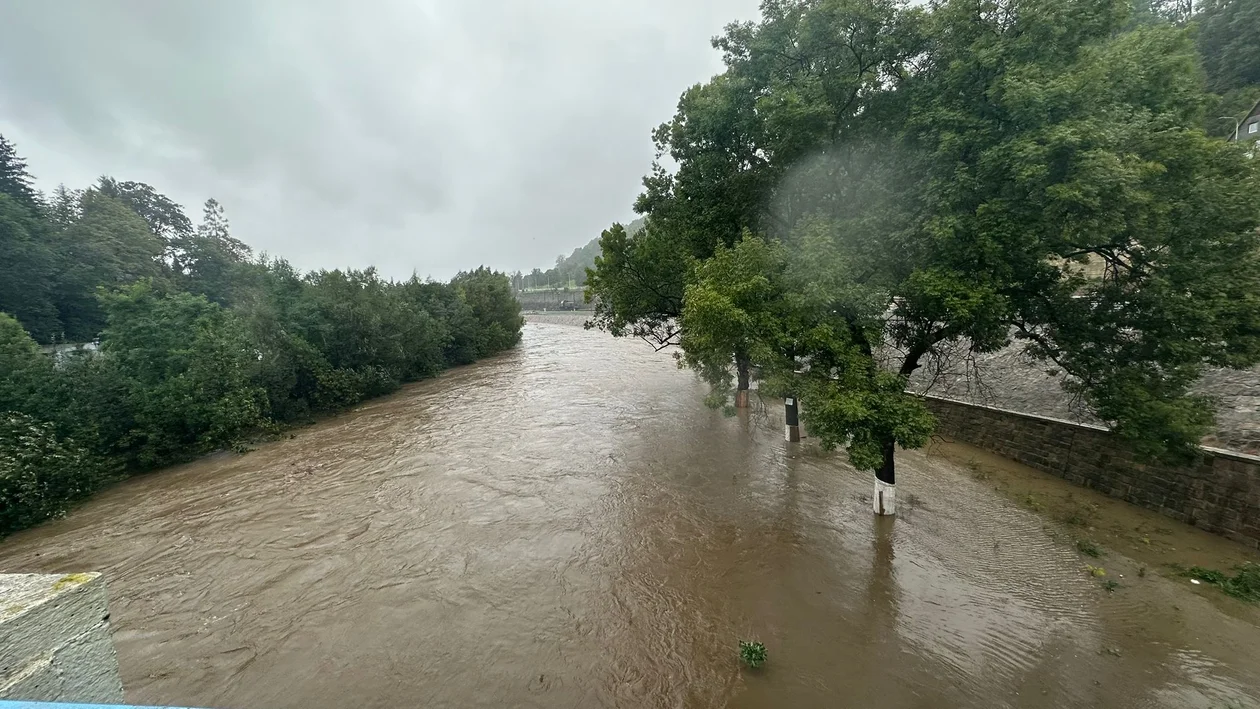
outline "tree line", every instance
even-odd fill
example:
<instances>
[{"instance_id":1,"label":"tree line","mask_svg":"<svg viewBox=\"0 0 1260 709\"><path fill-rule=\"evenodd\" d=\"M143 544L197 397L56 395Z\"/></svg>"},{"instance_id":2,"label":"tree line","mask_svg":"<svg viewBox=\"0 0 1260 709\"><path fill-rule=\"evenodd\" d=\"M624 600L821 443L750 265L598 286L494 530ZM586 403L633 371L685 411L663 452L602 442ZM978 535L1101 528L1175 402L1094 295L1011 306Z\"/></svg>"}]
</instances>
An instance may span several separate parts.
<instances>
[{"instance_id":1,"label":"tree line","mask_svg":"<svg viewBox=\"0 0 1260 709\"><path fill-rule=\"evenodd\" d=\"M603 233L586 292L597 308L591 326L681 349L679 358L713 385L713 406L730 406L732 392L759 374L762 392L801 400L805 427L827 447L845 447L853 464L887 486L895 483L895 450L925 445L935 424L922 400L906 392L908 377L919 368L1014 345L1045 367L1068 373L1067 383L1111 428L1148 456L1191 457L1213 417L1212 403L1188 392L1205 367L1249 367L1260 361L1260 178L1246 147L1226 142L1219 115L1228 102L1248 108L1260 97L1260 20L1260 0L1210 0L1194 15L1188 3L1117 0L935 0L915 5L889 0L764 0L759 22L731 24L712 44L724 54L725 71L683 93L675 116L653 132L658 156L635 206L647 225L634 237L618 224Z\"/></svg>"},{"instance_id":2,"label":"tree line","mask_svg":"<svg viewBox=\"0 0 1260 709\"><path fill-rule=\"evenodd\" d=\"M561 255L556 257L556 266L545 271L536 267L529 274L518 271L509 276L514 290L518 292L543 289L557 289L580 288L585 286L588 269L594 267L596 257L600 254L600 244L598 236L583 246L576 249L567 257ZM625 227L628 234L632 235L642 227L644 219L638 219Z\"/></svg>"},{"instance_id":3,"label":"tree line","mask_svg":"<svg viewBox=\"0 0 1260 709\"><path fill-rule=\"evenodd\" d=\"M511 348L519 341L523 320L505 275L482 268L459 274L449 282L383 280L374 269L300 273L283 259L255 256L246 244L232 236L222 207L210 199L196 227L179 205L146 184L105 178L83 191L59 187L49 196L40 195L14 145L0 137L0 418L0 534L38 523L118 477L181 461L396 389L400 385ZM99 355L57 359L42 353L38 344L99 339Z\"/></svg>"}]
</instances>

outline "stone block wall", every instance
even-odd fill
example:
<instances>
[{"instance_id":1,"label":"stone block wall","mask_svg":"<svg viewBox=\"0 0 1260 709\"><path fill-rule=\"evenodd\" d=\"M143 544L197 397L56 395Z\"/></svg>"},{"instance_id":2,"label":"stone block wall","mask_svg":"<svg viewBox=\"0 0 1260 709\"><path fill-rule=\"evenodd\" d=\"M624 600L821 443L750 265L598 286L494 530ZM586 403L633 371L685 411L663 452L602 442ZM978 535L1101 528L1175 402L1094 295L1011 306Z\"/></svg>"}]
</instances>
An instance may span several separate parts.
<instances>
[{"instance_id":1,"label":"stone block wall","mask_svg":"<svg viewBox=\"0 0 1260 709\"><path fill-rule=\"evenodd\" d=\"M1098 424L1084 403L1063 389L1065 374L1046 363L1038 363L1024 355L1020 346L1016 344L996 352L968 357L964 343L939 361L928 362L911 377L910 388L917 393L963 402L1087 424ZM1215 369L1206 371L1191 393L1209 397L1214 400L1216 411L1215 426L1202 441L1202 445L1253 455L1260 455L1260 367L1244 370Z\"/></svg>"},{"instance_id":2,"label":"stone block wall","mask_svg":"<svg viewBox=\"0 0 1260 709\"><path fill-rule=\"evenodd\" d=\"M938 434L950 439L963 441L1082 486L1096 490L1256 548L1260 548L1260 457L1206 447L1198 464L1172 466L1142 461L1105 428L1091 425L928 396L924 399L938 419Z\"/></svg>"},{"instance_id":3,"label":"stone block wall","mask_svg":"<svg viewBox=\"0 0 1260 709\"><path fill-rule=\"evenodd\" d=\"M98 573L65 575L11 574L0 575L0 700L17 700L57 702L122 703L123 693L115 652L110 632L105 585Z\"/></svg>"}]
</instances>

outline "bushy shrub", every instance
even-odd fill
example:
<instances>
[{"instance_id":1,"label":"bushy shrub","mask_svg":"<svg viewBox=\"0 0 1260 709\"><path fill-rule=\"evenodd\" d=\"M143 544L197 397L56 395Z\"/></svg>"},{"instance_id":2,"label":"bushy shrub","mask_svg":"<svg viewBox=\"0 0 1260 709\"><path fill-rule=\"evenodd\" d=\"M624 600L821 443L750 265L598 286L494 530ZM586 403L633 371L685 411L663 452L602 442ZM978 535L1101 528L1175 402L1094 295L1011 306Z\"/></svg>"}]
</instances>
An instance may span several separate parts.
<instances>
[{"instance_id":1,"label":"bushy shrub","mask_svg":"<svg viewBox=\"0 0 1260 709\"><path fill-rule=\"evenodd\" d=\"M0 536L66 512L71 504L93 492L104 480L98 460L90 452L68 439L58 437L52 424L39 422L31 416L14 412L2 412L0 416Z\"/></svg>"}]
</instances>

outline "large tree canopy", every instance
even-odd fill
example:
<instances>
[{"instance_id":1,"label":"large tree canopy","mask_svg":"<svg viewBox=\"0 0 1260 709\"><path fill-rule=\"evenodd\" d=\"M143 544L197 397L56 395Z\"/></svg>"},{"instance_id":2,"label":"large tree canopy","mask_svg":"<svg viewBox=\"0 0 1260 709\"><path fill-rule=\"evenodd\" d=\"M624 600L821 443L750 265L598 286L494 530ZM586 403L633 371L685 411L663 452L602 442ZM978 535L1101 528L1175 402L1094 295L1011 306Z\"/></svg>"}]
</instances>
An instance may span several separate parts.
<instances>
[{"instance_id":1,"label":"large tree canopy","mask_svg":"<svg viewBox=\"0 0 1260 709\"><path fill-rule=\"evenodd\" d=\"M921 403L903 391L910 372L960 348L981 353L1014 344L1070 374L1070 383L1111 427L1154 456L1191 452L1212 416L1208 404L1187 392L1205 366L1246 367L1260 360L1257 167L1238 147L1203 134L1204 110L1210 103L1190 30L1165 21L1132 22L1133 8L1123 0L940 0L921 8L880 0L766 0L761 22L733 25L716 41L728 68L711 82L685 92L675 119L655 133L677 168L654 167L637 206L647 217L647 230L633 240L611 229L589 283L599 324L620 335L668 322L680 326L683 359L724 392L740 354L754 356L772 390L797 393L805 404L806 423L828 445L846 446L859 468L891 470L894 445L921 446L933 425Z\"/></svg>"}]
</instances>

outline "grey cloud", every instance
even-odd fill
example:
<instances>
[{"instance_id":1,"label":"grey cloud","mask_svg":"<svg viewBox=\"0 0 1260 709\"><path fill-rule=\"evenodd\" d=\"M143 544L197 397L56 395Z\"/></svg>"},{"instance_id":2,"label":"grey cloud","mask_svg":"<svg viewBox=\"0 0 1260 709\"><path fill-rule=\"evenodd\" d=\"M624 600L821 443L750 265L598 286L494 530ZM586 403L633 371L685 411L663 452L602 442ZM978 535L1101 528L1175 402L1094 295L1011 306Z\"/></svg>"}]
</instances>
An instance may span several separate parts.
<instances>
[{"instance_id":1,"label":"grey cloud","mask_svg":"<svg viewBox=\"0 0 1260 709\"><path fill-rule=\"evenodd\" d=\"M149 182L185 204L195 219L200 201L212 195L225 204L237 235L259 249L285 256L303 268L378 265L391 276L445 276L480 263L510 269L540 266L590 239L614 219L625 219L652 157L649 129L670 116L681 90L721 69L719 57L707 42L726 22L755 17L756 0L534 1L436 0L353 2L298 0L0 0L0 131L18 142L45 190L57 182L82 183L101 173Z\"/></svg>"}]
</instances>

